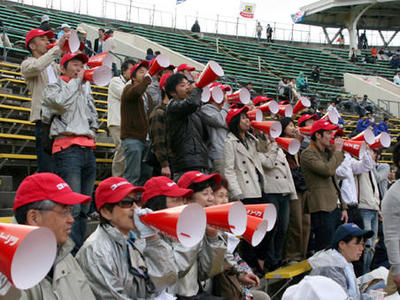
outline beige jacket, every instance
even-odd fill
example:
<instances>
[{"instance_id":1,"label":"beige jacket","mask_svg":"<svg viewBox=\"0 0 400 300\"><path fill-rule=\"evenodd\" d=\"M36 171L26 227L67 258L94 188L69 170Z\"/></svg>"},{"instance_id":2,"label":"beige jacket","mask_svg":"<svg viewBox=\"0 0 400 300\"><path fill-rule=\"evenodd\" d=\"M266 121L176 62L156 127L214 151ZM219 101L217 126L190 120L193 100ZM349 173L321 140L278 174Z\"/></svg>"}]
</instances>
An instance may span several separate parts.
<instances>
[{"instance_id":1,"label":"beige jacket","mask_svg":"<svg viewBox=\"0 0 400 300\"><path fill-rule=\"evenodd\" d=\"M107 127L112 126L120 126L121 120L121 114L120 110L121 102L121 96L125 86L127 82L121 74L120 76L113 77L110 83L108 88L107 107Z\"/></svg>"},{"instance_id":2,"label":"beige jacket","mask_svg":"<svg viewBox=\"0 0 400 300\"><path fill-rule=\"evenodd\" d=\"M57 76L60 74L59 67L54 61L56 59L60 57L62 53L62 51L57 45L51 49L45 54L39 58L30 57L23 61L21 65L21 71L25 79L28 88L32 95L31 111L29 120L32 122L35 122L41 119L41 107L43 99L43 91L49 82L47 67L52 65L55 75Z\"/></svg>"},{"instance_id":3,"label":"beige jacket","mask_svg":"<svg viewBox=\"0 0 400 300\"><path fill-rule=\"evenodd\" d=\"M259 153L259 155L263 168L266 181L264 183L264 192L274 194L290 194L291 201L297 199L297 195L294 183L289 165L286 159L286 155L283 151L275 141L269 142L265 153Z\"/></svg>"},{"instance_id":4,"label":"beige jacket","mask_svg":"<svg viewBox=\"0 0 400 300\"><path fill-rule=\"evenodd\" d=\"M225 140L224 149L224 174L229 183L229 189L234 200L250 198L258 198L262 196L262 191L261 189L266 181L258 152L260 141L251 134L247 139L249 149L246 148L234 134L230 132Z\"/></svg>"},{"instance_id":5,"label":"beige jacket","mask_svg":"<svg viewBox=\"0 0 400 300\"><path fill-rule=\"evenodd\" d=\"M95 298L89 285L88 281L79 265L75 259L70 253L74 246L73 240L69 240L58 249L56 258L53 267L53 277L52 279L47 276L38 284L32 288L27 290L18 290L13 287L10 288L4 298L0 297L0 299L15 300L74 300L79 299L94 300Z\"/></svg>"},{"instance_id":6,"label":"beige jacket","mask_svg":"<svg viewBox=\"0 0 400 300\"><path fill-rule=\"evenodd\" d=\"M376 180L375 176L372 171L355 176L355 181L359 203L358 206L359 209L379 210L380 201L379 196L379 189Z\"/></svg>"}]
</instances>

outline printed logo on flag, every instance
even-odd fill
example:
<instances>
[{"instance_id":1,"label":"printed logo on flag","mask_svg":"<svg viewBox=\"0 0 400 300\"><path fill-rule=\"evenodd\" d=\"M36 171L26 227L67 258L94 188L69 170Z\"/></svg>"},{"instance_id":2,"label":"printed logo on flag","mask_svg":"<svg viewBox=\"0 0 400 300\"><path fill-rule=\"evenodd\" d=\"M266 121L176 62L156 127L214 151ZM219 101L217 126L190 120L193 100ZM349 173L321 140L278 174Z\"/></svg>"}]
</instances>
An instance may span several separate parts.
<instances>
[{"instance_id":1,"label":"printed logo on flag","mask_svg":"<svg viewBox=\"0 0 400 300\"><path fill-rule=\"evenodd\" d=\"M240 15L245 18L254 18L254 14L256 5L253 3L247 3L241 2L240 11Z\"/></svg>"},{"instance_id":2,"label":"printed logo on flag","mask_svg":"<svg viewBox=\"0 0 400 300\"><path fill-rule=\"evenodd\" d=\"M291 15L292 19L294 23L299 23L303 21L304 21L305 15L306 17L306 12L302 10L301 10L297 12L296 13Z\"/></svg>"},{"instance_id":3,"label":"printed logo on flag","mask_svg":"<svg viewBox=\"0 0 400 300\"><path fill-rule=\"evenodd\" d=\"M187 0L176 0L176 3L177 5L182 3L186 1Z\"/></svg>"}]
</instances>

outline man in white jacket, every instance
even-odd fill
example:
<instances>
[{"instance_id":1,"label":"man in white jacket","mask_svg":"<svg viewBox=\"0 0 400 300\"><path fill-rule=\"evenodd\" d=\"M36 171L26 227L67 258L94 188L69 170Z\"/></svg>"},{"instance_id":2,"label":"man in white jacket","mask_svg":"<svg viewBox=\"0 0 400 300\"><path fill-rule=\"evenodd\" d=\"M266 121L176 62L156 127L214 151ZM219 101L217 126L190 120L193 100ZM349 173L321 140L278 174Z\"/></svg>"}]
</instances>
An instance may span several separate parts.
<instances>
[{"instance_id":1,"label":"man in white jacket","mask_svg":"<svg viewBox=\"0 0 400 300\"><path fill-rule=\"evenodd\" d=\"M121 66L121 73L119 76L113 77L110 83L108 88L107 107L107 126L110 134L114 142L115 146L114 155L112 165L112 176L117 177L121 177L125 170L125 159L123 151L120 137L120 133L121 113L120 114L121 98L122 92L126 84L129 80L131 68L136 64L133 60L126 60Z\"/></svg>"}]
</instances>

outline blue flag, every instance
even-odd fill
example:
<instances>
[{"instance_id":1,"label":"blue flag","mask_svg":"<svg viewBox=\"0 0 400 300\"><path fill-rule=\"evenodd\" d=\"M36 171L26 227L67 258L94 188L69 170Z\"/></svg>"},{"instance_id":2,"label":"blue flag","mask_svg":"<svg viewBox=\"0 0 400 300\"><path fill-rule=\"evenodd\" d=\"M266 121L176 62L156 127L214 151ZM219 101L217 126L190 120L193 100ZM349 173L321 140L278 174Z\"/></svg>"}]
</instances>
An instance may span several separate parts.
<instances>
[{"instance_id":1,"label":"blue flag","mask_svg":"<svg viewBox=\"0 0 400 300\"><path fill-rule=\"evenodd\" d=\"M303 21L304 21L305 15L306 15L305 11L300 10L300 11L296 13L291 15L292 19L294 23L299 23Z\"/></svg>"}]
</instances>

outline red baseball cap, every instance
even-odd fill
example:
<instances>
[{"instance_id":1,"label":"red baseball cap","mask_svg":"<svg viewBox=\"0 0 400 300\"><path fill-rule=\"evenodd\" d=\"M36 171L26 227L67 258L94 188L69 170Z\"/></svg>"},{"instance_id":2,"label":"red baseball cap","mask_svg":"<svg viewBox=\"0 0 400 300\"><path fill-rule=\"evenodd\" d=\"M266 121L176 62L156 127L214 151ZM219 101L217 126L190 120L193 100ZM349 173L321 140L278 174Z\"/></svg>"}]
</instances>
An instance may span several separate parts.
<instances>
[{"instance_id":1,"label":"red baseball cap","mask_svg":"<svg viewBox=\"0 0 400 300\"><path fill-rule=\"evenodd\" d=\"M346 135L345 134L343 130L344 129L339 128L335 130L334 135L333 133L334 138L338 137L342 137Z\"/></svg>"},{"instance_id":2,"label":"red baseball cap","mask_svg":"<svg viewBox=\"0 0 400 300\"><path fill-rule=\"evenodd\" d=\"M35 202L45 200L51 200L60 204L67 205L86 204L90 202L91 198L90 196L85 195L73 192L67 183L60 177L52 173L36 173L25 178L19 186L15 198L13 208L14 211L21 206Z\"/></svg>"},{"instance_id":3,"label":"red baseball cap","mask_svg":"<svg viewBox=\"0 0 400 300\"><path fill-rule=\"evenodd\" d=\"M54 34L53 31L44 31L40 29L31 29L27 34L25 40L25 45L28 49L28 45L29 43L34 37L46 35L49 38L47 39L51 39L54 38Z\"/></svg>"},{"instance_id":4,"label":"red baseball cap","mask_svg":"<svg viewBox=\"0 0 400 300\"><path fill-rule=\"evenodd\" d=\"M187 188L193 183L198 183L206 181L210 179L214 179L214 183L217 184L221 183L222 178L221 174L217 173L212 174L210 175L206 175L198 171L191 171L184 173L180 179L178 181L178 186L182 188Z\"/></svg>"},{"instance_id":5,"label":"red baseball cap","mask_svg":"<svg viewBox=\"0 0 400 300\"><path fill-rule=\"evenodd\" d=\"M280 101L279 104L280 105L286 105L291 103L287 100L282 100L284 101Z\"/></svg>"},{"instance_id":6,"label":"red baseball cap","mask_svg":"<svg viewBox=\"0 0 400 300\"><path fill-rule=\"evenodd\" d=\"M164 176L159 176L157 177L153 177L146 182L144 186L145 191L142 195L142 199L143 203L147 202L150 199L154 197L164 195L162 196L177 197L181 197L188 198L193 195L193 190L179 187L174 181Z\"/></svg>"},{"instance_id":7,"label":"red baseball cap","mask_svg":"<svg viewBox=\"0 0 400 300\"><path fill-rule=\"evenodd\" d=\"M268 98L264 96L258 96L254 98L253 101L254 105L256 105L263 102L267 102L273 100L272 98Z\"/></svg>"},{"instance_id":8,"label":"red baseball cap","mask_svg":"<svg viewBox=\"0 0 400 300\"><path fill-rule=\"evenodd\" d=\"M334 130L338 128L338 126L334 125L328 121L320 119L313 124L311 128L311 134L313 134L318 131L321 130L329 131Z\"/></svg>"},{"instance_id":9,"label":"red baseball cap","mask_svg":"<svg viewBox=\"0 0 400 300\"><path fill-rule=\"evenodd\" d=\"M75 58L80 58L82 59L84 64L88 62L88 56L86 54L82 53L67 53L61 58L60 62L60 66L62 66L67 62Z\"/></svg>"},{"instance_id":10,"label":"red baseball cap","mask_svg":"<svg viewBox=\"0 0 400 300\"><path fill-rule=\"evenodd\" d=\"M159 88L162 89L163 89L164 85L165 85L166 81L171 74L172 73L168 73L163 75L162 76L160 79L159 84Z\"/></svg>"},{"instance_id":11,"label":"red baseball cap","mask_svg":"<svg viewBox=\"0 0 400 300\"><path fill-rule=\"evenodd\" d=\"M304 122L310 119L318 120L318 116L315 114L305 114L301 116L298 120L298 126L301 127L303 122Z\"/></svg>"},{"instance_id":12,"label":"red baseball cap","mask_svg":"<svg viewBox=\"0 0 400 300\"><path fill-rule=\"evenodd\" d=\"M247 113L249 110L250 109L246 106L241 107L243 108L236 108L229 110L229 111L226 117L226 122L228 126L232 118L239 114L243 112Z\"/></svg>"},{"instance_id":13,"label":"red baseball cap","mask_svg":"<svg viewBox=\"0 0 400 300\"><path fill-rule=\"evenodd\" d=\"M193 71L196 69L193 67L191 67L187 64L182 64L177 67L177 72L183 71L184 70Z\"/></svg>"},{"instance_id":14,"label":"red baseball cap","mask_svg":"<svg viewBox=\"0 0 400 300\"><path fill-rule=\"evenodd\" d=\"M124 178L120 177L110 177L100 182L96 190L95 195L95 202L97 210L100 210L103 205L107 203L117 203L119 202L132 192L143 192L146 190L142 187L136 187L134 186Z\"/></svg>"},{"instance_id":15,"label":"red baseball cap","mask_svg":"<svg viewBox=\"0 0 400 300\"><path fill-rule=\"evenodd\" d=\"M130 71L130 77L132 77L133 72L140 67L144 67L149 68L149 64L150 65L148 61L144 60L142 61L141 61L135 65L134 65Z\"/></svg>"}]
</instances>

